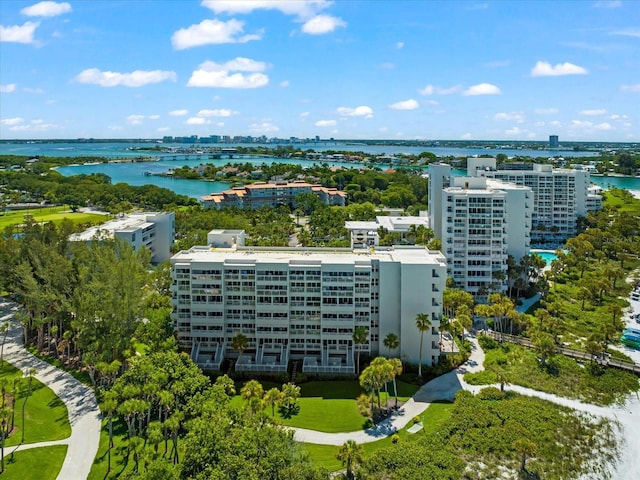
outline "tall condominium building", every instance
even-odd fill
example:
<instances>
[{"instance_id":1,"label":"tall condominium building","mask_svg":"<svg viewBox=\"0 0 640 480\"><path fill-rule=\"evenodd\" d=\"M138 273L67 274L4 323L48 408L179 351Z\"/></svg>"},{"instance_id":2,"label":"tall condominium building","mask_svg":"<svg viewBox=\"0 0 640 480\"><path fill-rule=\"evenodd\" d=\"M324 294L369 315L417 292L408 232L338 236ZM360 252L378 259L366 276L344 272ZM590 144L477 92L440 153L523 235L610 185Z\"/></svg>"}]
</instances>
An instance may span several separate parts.
<instances>
[{"instance_id":1,"label":"tall condominium building","mask_svg":"<svg viewBox=\"0 0 640 480\"><path fill-rule=\"evenodd\" d=\"M109 238L120 238L131 244L137 250L144 247L149 249L152 255L151 259L152 263L158 263L170 259L170 249L174 242L175 226L175 216L174 212L152 213L142 213L128 214L110 221L98 226L92 227L80 233L71 235L69 241L91 241Z\"/></svg>"},{"instance_id":2,"label":"tall condominium building","mask_svg":"<svg viewBox=\"0 0 640 480\"><path fill-rule=\"evenodd\" d=\"M447 259L448 275L453 278L457 286L472 294L481 302L490 291L504 291L506 287L506 273L507 257L511 255L518 259L530 252L530 239L531 219L533 208L533 194L529 188L492 180L480 177L450 177L446 181L447 186L440 190L440 199L441 210L430 209L432 228L440 234L442 249ZM445 167L440 165L436 167L436 182L442 184L442 179L447 177Z\"/></svg>"},{"instance_id":3,"label":"tall condominium building","mask_svg":"<svg viewBox=\"0 0 640 480\"><path fill-rule=\"evenodd\" d=\"M532 244L541 244L550 243L557 245L577 234L577 218L586 216L588 211L602 209L602 197L593 193L590 188L590 174L587 170L565 169L554 169L551 165L533 164L530 170L496 170L496 158L468 158L467 163L467 173L472 176L482 176L529 187L534 193L534 206L531 230Z\"/></svg>"},{"instance_id":4,"label":"tall condominium building","mask_svg":"<svg viewBox=\"0 0 640 480\"><path fill-rule=\"evenodd\" d=\"M204 207L221 209L227 207L252 208L260 208L264 206L273 207L284 204L296 207L296 197L301 194L308 193L315 194L324 204L344 206L346 199L346 192L331 188L311 184L300 181L290 183L284 182L268 183L260 182L201 197Z\"/></svg>"},{"instance_id":5,"label":"tall condominium building","mask_svg":"<svg viewBox=\"0 0 640 480\"><path fill-rule=\"evenodd\" d=\"M192 358L204 368L218 369L225 358L235 359L235 370L285 372L290 361L298 362L297 370L307 373L354 374L357 351L369 355L390 354L416 364L420 356L426 364L436 363L439 356L438 330L442 311L442 295L446 281L446 262L441 253L414 247L397 247L380 250L274 248L242 247L239 236L225 231L225 244L237 243L235 248L194 247L171 257L173 317L180 345L191 352ZM424 333L422 356L419 351L421 335L416 326L417 314L426 314L431 322L431 329ZM382 345L385 335L395 333L401 341L397 351L387 352ZM356 326L367 327L367 342L362 345L354 343L353 334ZM241 354L230 346L240 332L248 338L248 344Z\"/></svg>"},{"instance_id":6,"label":"tall condominium building","mask_svg":"<svg viewBox=\"0 0 640 480\"><path fill-rule=\"evenodd\" d=\"M559 139L558 135L550 135L549 138L549 147L552 148L558 148L559 146Z\"/></svg>"}]
</instances>

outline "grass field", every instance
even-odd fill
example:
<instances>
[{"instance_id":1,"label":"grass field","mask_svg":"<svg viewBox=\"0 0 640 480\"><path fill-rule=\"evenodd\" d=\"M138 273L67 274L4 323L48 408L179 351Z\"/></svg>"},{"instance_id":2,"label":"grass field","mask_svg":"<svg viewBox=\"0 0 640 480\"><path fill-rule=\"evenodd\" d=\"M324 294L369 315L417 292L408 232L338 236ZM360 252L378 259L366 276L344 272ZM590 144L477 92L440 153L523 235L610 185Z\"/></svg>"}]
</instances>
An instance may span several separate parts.
<instances>
[{"instance_id":1,"label":"grass field","mask_svg":"<svg viewBox=\"0 0 640 480\"><path fill-rule=\"evenodd\" d=\"M25 215L30 215L35 222L50 222L59 223L66 218L72 221L76 224L100 224L110 219L110 216L96 214L77 212L71 212L69 208L65 206L56 206L37 209L32 209L12 211L0 212L0 232L9 226L18 225L25 223Z\"/></svg>"},{"instance_id":2,"label":"grass field","mask_svg":"<svg viewBox=\"0 0 640 480\"><path fill-rule=\"evenodd\" d=\"M59 473L65 458L67 449L67 445L58 445L54 446L35 448L21 451L11 454L6 451L5 462L5 470L2 476L3 480L55 480Z\"/></svg>"},{"instance_id":3,"label":"grass field","mask_svg":"<svg viewBox=\"0 0 640 480\"><path fill-rule=\"evenodd\" d=\"M406 431L414 424L411 422L403 429L398 432L399 442L411 441L419 435L426 433L434 433L449 417L453 404L447 403L435 403L430 405L427 409L421 416L424 427L421 431L415 434L410 434ZM339 447L332 445L323 445L307 443L302 445L315 465L324 467L332 471L338 470L342 467L339 461L334 457ZM392 445L392 435L385 438L371 443L362 444L365 458L374 454L379 449Z\"/></svg>"},{"instance_id":4,"label":"grass field","mask_svg":"<svg viewBox=\"0 0 640 480\"><path fill-rule=\"evenodd\" d=\"M71 432L67 409L63 402L47 387L34 378L32 382L32 395L28 398L25 410L25 443L31 443L64 439L70 436ZM22 435L22 408L26 392L18 393L15 411L14 430L5 442L5 446L12 446L20 443ZM0 382L5 382L6 397L12 396L13 386L13 379L22 377L22 372L5 362L0 372Z\"/></svg>"},{"instance_id":5,"label":"grass field","mask_svg":"<svg viewBox=\"0 0 640 480\"><path fill-rule=\"evenodd\" d=\"M276 406L275 415L284 425L293 427L309 429L330 433L347 432L361 430L368 426L367 419L360 415L356 406L355 399L364 392L357 381L353 380L335 381L312 381L301 384L301 397L298 401L299 408L288 414L283 415ZM418 386L398 381L398 392L400 401L406 401L418 390ZM262 382L265 391L271 388L282 386L269 382ZM244 402L238 394L232 401L232 404L240 405ZM390 382L389 386L390 398L393 398L393 387ZM380 401L385 401L386 395L382 391ZM271 408L266 408L266 412L271 415ZM238 393L242 386L241 384L236 386Z\"/></svg>"}]
</instances>

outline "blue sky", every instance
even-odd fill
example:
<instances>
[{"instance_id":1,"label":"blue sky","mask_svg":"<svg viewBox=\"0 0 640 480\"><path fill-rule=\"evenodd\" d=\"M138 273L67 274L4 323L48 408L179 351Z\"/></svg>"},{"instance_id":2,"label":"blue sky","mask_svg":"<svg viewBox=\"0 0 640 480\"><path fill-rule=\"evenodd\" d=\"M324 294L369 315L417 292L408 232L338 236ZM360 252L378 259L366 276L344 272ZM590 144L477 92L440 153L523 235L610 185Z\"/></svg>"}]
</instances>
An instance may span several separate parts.
<instances>
[{"instance_id":1,"label":"blue sky","mask_svg":"<svg viewBox=\"0 0 640 480\"><path fill-rule=\"evenodd\" d=\"M160 138L166 135L235 135L338 138L542 140L555 133L564 141L640 141L640 2L636 0L604 1L444 1L270 0L184 1L87 0L65 2L0 1L0 138Z\"/></svg>"}]
</instances>

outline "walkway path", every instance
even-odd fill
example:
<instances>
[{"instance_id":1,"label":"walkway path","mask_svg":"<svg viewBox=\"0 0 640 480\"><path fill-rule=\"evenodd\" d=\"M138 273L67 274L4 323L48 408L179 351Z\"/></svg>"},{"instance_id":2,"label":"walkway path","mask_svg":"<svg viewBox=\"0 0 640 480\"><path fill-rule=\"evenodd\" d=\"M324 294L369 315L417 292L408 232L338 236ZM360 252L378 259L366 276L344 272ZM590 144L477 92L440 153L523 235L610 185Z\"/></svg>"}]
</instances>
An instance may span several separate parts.
<instances>
[{"instance_id":1,"label":"walkway path","mask_svg":"<svg viewBox=\"0 0 640 480\"><path fill-rule=\"evenodd\" d=\"M466 338L472 343L472 352L468 361L460 367L425 384L395 415L372 428L362 431L343 433L327 433L294 428L294 437L297 441L329 445L340 445L351 439L359 443L366 443L379 440L408 424L416 415L420 415L434 400L453 400L457 391L463 389L476 393L489 385L470 385L461 378L468 372L482 371L485 356L474 334L467 334ZM505 389L529 396L533 396L580 411L620 421L622 443L621 454L612 477L621 480L637 480L637 471L640 471L640 437L637 433L640 429L640 397L634 394L628 398L624 406L602 407L514 385L506 385Z\"/></svg>"},{"instance_id":2,"label":"walkway path","mask_svg":"<svg viewBox=\"0 0 640 480\"><path fill-rule=\"evenodd\" d=\"M0 323L9 322L11 326L4 347L4 359L23 371L32 368L37 370L36 378L51 389L66 405L72 431L71 436L66 439L50 442L44 442L8 447L9 451L16 451L32 448L54 445L68 445L67 453L57 480L74 480L87 478L98 450L101 426L101 418L96 398L92 390L78 381L67 373L60 370L30 354L23 346L23 330L20 324L13 318L18 309L16 304L0 297Z\"/></svg>"}]
</instances>

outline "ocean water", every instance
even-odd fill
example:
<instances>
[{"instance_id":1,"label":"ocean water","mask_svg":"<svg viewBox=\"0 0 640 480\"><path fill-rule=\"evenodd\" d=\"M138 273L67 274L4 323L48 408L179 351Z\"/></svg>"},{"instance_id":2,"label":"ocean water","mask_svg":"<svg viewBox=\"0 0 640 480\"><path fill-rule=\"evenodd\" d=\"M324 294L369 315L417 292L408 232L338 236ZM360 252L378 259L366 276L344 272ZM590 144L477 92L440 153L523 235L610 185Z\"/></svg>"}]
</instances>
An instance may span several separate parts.
<instances>
[{"instance_id":1,"label":"ocean water","mask_svg":"<svg viewBox=\"0 0 640 480\"><path fill-rule=\"evenodd\" d=\"M136 186L150 184L169 189L177 193L197 198L229 188L229 183L200 180L173 179L169 177L145 175L146 172L161 173L177 167L186 166L194 167L206 163L222 166L230 162L243 163L250 163L258 166L264 163L284 162L310 166L319 162L299 159L280 159L273 157L250 157L236 156L235 158L209 159L207 155L173 155L159 154L155 162L137 162L88 164L60 167L57 171L66 176L80 174L103 173L109 176L113 183L125 183ZM12 155L81 157L82 156L96 156L113 159L119 158L128 159L143 156L153 156L152 153L130 150L134 146L149 146L149 144L105 143L55 143L9 144L0 144L0 154ZM464 148L349 145L326 142L319 144L302 144L297 146L302 149L312 148L317 151L329 150L360 151L373 154L418 153L425 151L430 151L441 157L452 156L469 156L490 153L494 155L501 153L536 157L557 155L576 156L593 156L594 152L499 149L482 149ZM640 190L640 178L601 176L591 176L592 182L606 189L614 187L632 190ZM454 170L453 175L464 175L464 171ZM348 166L361 167L359 163L349 163ZM337 166L342 164L335 162L322 162ZM178 147L184 147L189 145L174 144ZM387 169L389 164L380 166ZM218 144L221 148L226 145Z\"/></svg>"}]
</instances>

